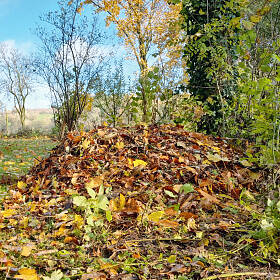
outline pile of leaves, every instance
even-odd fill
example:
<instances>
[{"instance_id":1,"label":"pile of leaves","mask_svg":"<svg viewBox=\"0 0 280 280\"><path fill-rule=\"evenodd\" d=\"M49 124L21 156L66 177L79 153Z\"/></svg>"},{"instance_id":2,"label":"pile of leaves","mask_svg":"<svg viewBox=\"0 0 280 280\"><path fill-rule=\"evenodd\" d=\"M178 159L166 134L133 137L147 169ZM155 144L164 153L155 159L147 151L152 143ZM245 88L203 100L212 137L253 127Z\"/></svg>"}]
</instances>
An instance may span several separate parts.
<instances>
[{"instance_id":1,"label":"pile of leaves","mask_svg":"<svg viewBox=\"0 0 280 280\"><path fill-rule=\"evenodd\" d=\"M87 133L69 133L62 143L52 150L51 155L36 165L10 189L9 195L3 201L3 209L0 214L1 241L0 246L0 270L8 277L31 280L42 279L48 280L69 279L219 279L215 276L222 272L230 274L266 276L266 272L244 272L249 264L255 264L249 252L255 245L254 240L246 236L252 208L248 207L244 201L248 200L253 201L257 194L256 186L262 179L262 174L250 163L246 160L244 154L228 144L226 140L188 131L179 126L163 125L165 126L139 126L132 128L121 128L99 127Z\"/></svg>"}]
</instances>

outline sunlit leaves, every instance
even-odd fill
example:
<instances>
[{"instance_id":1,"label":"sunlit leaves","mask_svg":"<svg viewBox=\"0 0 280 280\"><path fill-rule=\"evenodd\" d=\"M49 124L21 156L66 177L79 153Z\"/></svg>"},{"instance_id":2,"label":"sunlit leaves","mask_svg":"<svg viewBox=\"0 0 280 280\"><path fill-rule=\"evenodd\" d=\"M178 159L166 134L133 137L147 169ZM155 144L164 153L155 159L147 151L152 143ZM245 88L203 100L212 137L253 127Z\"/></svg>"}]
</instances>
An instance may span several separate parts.
<instances>
[{"instance_id":1,"label":"sunlit leaves","mask_svg":"<svg viewBox=\"0 0 280 280\"><path fill-rule=\"evenodd\" d=\"M245 192L232 197L230 190L248 184L248 177L252 183L259 178L240 163L238 156L231 147L218 139L198 134L189 133L180 128L166 125L161 127L141 128L121 128L101 127L89 133L82 132L82 138L74 134L70 136L53 153L51 157L41 163L29 174L13 185L8 198L4 201L0 216L0 231L10 234L3 246L4 255L0 255L0 265L8 267L8 256L14 264L13 272L20 267L45 267L47 270L40 270L40 277L45 280L62 279L73 276L88 279L101 276L105 279L123 273L124 268L126 274L141 273L145 267L161 280L165 272L178 278L179 272L188 273L194 271L207 272L208 262L215 267L212 254L226 247L229 251L247 245L246 241L232 242L228 234L236 233L236 240L241 234L247 220L246 204L255 203L257 197L252 186L250 191L255 200L245 197ZM259 226L263 234L274 232L275 228L269 229L270 224L275 222L266 217L261 217L268 222L262 222ZM209 153L219 154L222 158L227 157L232 162L224 161L210 162L207 157ZM27 276L17 271L18 279L36 279L37 275L36 271ZM85 150L81 143L87 139L91 142ZM201 251L207 260L196 259L192 254L200 256ZM277 206L269 201L269 205L278 213ZM69 145L69 154L64 150ZM202 163L208 159L208 166Z\"/></svg>"},{"instance_id":2,"label":"sunlit leaves","mask_svg":"<svg viewBox=\"0 0 280 280\"><path fill-rule=\"evenodd\" d=\"M115 145L118 150L120 150L124 148L124 142L117 142L116 145Z\"/></svg>"},{"instance_id":3,"label":"sunlit leaves","mask_svg":"<svg viewBox=\"0 0 280 280\"><path fill-rule=\"evenodd\" d=\"M32 245L28 245L23 247L21 252L21 256L25 256L26 257L30 256L30 255L32 251L32 250L36 248L36 246Z\"/></svg>"},{"instance_id":4,"label":"sunlit leaves","mask_svg":"<svg viewBox=\"0 0 280 280\"><path fill-rule=\"evenodd\" d=\"M19 189L24 189L27 185L27 184L21 181L18 181L17 186Z\"/></svg>"},{"instance_id":5,"label":"sunlit leaves","mask_svg":"<svg viewBox=\"0 0 280 280\"><path fill-rule=\"evenodd\" d=\"M82 145L83 149L87 149L88 148L90 144L90 140L89 139L85 139L82 143Z\"/></svg>"},{"instance_id":6,"label":"sunlit leaves","mask_svg":"<svg viewBox=\"0 0 280 280\"><path fill-rule=\"evenodd\" d=\"M156 211L158 212L154 212L148 215L148 220L154 222L158 222L164 215L164 211Z\"/></svg>"},{"instance_id":7,"label":"sunlit leaves","mask_svg":"<svg viewBox=\"0 0 280 280\"><path fill-rule=\"evenodd\" d=\"M176 259L176 255L170 255L167 260L169 264L170 263L175 263Z\"/></svg>"},{"instance_id":8,"label":"sunlit leaves","mask_svg":"<svg viewBox=\"0 0 280 280\"><path fill-rule=\"evenodd\" d=\"M88 203L87 205L87 198L83 196L75 196L73 199L73 203L79 207L87 207Z\"/></svg>"},{"instance_id":9,"label":"sunlit leaves","mask_svg":"<svg viewBox=\"0 0 280 280\"><path fill-rule=\"evenodd\" d=\"M43 277L43 280L61 280L63 277L63 273L60 271L62 270L58 270L53 272L52 273L50 277L46 276Z\"/></svg>"},{"instance_id":10,"label":"sunlit leaves","mask_svg":"<svg viewBox=\"0 0 280 280\"><path fill-rule=\"evenodd\" d=\"M138 160L133 161L133 166L135 167L142 166L146 166L147 164L145 161L137 159Z\"/></svg>"},{"instance_id":11,"label":"sunlit leaves","mask_svg":"<svg viewBox=\"0 0 280 280\"><path fill-rule=\"evenodd\" d=\"M0 210L1 217L2 215L5 219L6 218L10 217L16 214L17 213L15 209L9 209L1 211Z\"/></svg>"},{"instance_id":12,"label":"sunlit leaves","mask_svg":"<svg viewBox=\"0 0 280 280\"><path fill-rule=\"evenodd\" d=\"M27 280L39 280L39 278L37 274L35 269L27 268L23 268L18 271L19 273L17 276L16 274L14 278L18 279Z\"/></svg>"}]
</instances>

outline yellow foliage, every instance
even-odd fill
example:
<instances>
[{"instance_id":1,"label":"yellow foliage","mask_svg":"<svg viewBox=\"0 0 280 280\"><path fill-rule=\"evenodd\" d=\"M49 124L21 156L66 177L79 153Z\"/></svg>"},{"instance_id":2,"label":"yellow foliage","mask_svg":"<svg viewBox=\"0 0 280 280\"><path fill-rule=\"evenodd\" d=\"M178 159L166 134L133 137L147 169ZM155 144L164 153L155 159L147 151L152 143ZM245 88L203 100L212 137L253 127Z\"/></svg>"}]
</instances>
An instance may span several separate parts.
<instances>
[{"instance_id":1,"label":"yellow foliage","mask_svg":"<svg viewBox=\"0 0 280 280\"><path fill-rule=\"evenodd\" d=\"M180 44L183 38L181 29L180 12L182 8L182 4L170 4L165 0L112 0L83 0L82 4L92 4L96 7L98 12L107 12L106 23L108 27L111 23L115 24L118 31L118 36L124 40L126 46L133 54L140 68L142 74L148 69L147 56L152 44L157 48L159 53L163 54L165 50L165 56L170 58L170 64L177 63L178 53L179 53L176 44L169 44L169 40L175 41Z\"/></svg>"},{"instance_id":2,"label":"yellow foliage","mask_svg":"<svg viewBox=\"0 0 280 280\"><path fill-rule=\"evenodd\" d=\"M138 159L134 161L133 160L133 165L134 167L141 166L146 166L147 164L148 163L142 160L138 160Z\"/></svg>"},{"instance_id":3,"label":"yellow foliage","mask_svg":"<svg viewBox=\"0 0 280 280\"><path fill-rule=\"evenodd\" d=\"M18 279L27 280L39 280L39 278L37 274L35 269L25 268L23 268L18 271L19 273L19 275L15 275L14 278Z\"/></svg>"},{"instance_id":4,"label":"yellow foliage","mask_svg":"<svg viewBox=\"0 0 280 280\"><path fill-rule=\"evenodd\" d=\"M6 209L8 210L4 210L0 212L3 217L5 218L15 215L17 213L15 209Z\"/></svg>"}]
</instances>

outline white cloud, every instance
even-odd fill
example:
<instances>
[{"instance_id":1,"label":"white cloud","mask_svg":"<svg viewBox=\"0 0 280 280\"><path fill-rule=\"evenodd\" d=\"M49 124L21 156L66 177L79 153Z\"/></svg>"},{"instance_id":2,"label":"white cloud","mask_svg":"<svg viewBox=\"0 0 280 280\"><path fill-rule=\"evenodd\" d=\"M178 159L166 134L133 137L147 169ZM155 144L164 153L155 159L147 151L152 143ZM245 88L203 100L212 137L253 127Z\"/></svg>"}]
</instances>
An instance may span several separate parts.
<instances>
[{"instance_id":1,"label":"white cloud","mask_svg":"<svg viewBox=\"0 0 280 280\"><path fill-rule=\"evenodd\" d=\"M30 95L27 99L26 106L28 109L45 108L50 108L51 104L50 97L49 89L47 85L46 84L42 84L40 85L36 85L33 89L32 93Z\"/></svg>"},{"instance_id":2,"label":"white cloud","mask_svg":"<svg viewBox=\"0 0 280 280\"><path fill-rule=\"evenodd\" d=\"M30 41L23 42L21 43L17 43L15 40L11 39L9 40L1 41L0 43L3 44L5 44L8 48L13 49L18 49L22 54L27 55L31 53L34 49L34 44Z\"/></svg>"}]
</instances>

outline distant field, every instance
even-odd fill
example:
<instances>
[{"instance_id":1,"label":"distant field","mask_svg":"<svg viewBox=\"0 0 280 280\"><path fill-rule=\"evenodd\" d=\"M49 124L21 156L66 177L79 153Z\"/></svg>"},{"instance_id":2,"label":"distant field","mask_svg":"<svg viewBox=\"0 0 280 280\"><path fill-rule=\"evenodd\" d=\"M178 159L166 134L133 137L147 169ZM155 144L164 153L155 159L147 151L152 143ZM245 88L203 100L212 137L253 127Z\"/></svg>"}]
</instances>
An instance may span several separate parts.
<instances>
[{"instance_id":1,"label":"distant field","mask_svg":"<svg viewBox=\"0 0 280 280\"><path fill-rule=\"evenodd\" d=\"M33 109L31 110L27 110L26 113L26 119L25 124L27 129L37 130L43 132L50 132L54 126L53 119L53 114L51 109ZM8 111L7 114L3 113L0 117L0 130L4 133L9 135L17 133L20 129L21 128L19 118L16 112L14 111Z\"/></svg>"},{"instance_id":2,"label":"distant field","mask_svg":"<svg viewBox=\"0 0 280 280\"><path fill-rule=\"evenodd\" d=\"M24 139L0 139L0 186L7 185L16 181L20 176L25 174L35 162L48 155L52 149L58 143L46 137L38 137L40 138Z\"/></svg>"}]
</instances>

